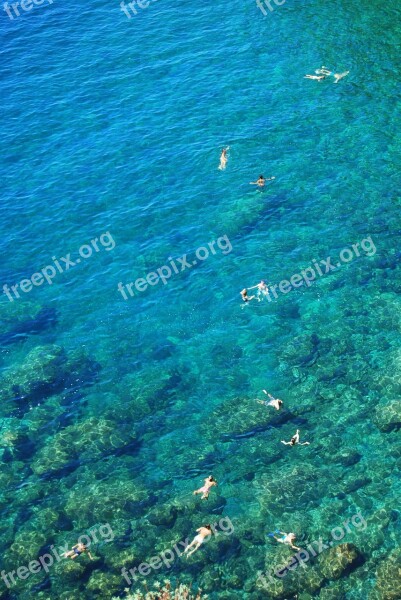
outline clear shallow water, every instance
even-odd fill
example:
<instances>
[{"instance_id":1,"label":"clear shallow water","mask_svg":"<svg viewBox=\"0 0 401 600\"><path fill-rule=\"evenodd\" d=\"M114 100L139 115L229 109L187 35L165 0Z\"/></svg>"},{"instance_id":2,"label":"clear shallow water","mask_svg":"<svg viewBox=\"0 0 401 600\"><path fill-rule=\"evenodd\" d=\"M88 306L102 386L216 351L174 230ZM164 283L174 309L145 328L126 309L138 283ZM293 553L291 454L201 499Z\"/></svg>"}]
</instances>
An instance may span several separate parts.
<instances>
[{"instance_id":1,"label":"clear shallow water","mask_svg":"<svg viewBox=\"0 0 401 600\"><path fill-rule=\"evenodd\" d=\"M102 251L12 303L2 296L2 521L0 531L2 569L8 572L44 553L51 544L74 543L79 535L102 522L112 525L114 541L95 548L96 560L56 566L2 591L3 598L112 598L126 587L119 570L137 565L193 533L202 523L229 516L236 533L155 574L193 582L215 598L383 598L400 598L385 593L383 580L394 579L390 561L400 544L399 507L400 432L379 430L375 410L386 418L389 403L399 399L400 385L399 153L399 9L395 3L288 2L264 18L253 2L226 5L158 2L128 20L116 5L53 2L11 21L2 15L3 137L2 284L13 285L70 252L73 260L79 247L109 230L116 248ZM256 586L257 572L288 558L288 550L272 545L265 535L276 528L297 532L300 545L322 537L359 510L369 523L366 531L353 531L343 541L355 543L364 563L337 581L322 575L319 561L313 562L306 578L279 580L268 592ZM364 254L306 288L242 309L238 291L262 278L276 284L318 260L333 257L370 235L378 252L369 257ZM219 252L203 263L125 302L116 289L119 282L127 283L225 234L234 248L227 256ZM303 75L322 65L351 74L339 83L305 81ZM220 485L204 505L190 494L212 470ZM276 415L255 403L264 387L285 401L285 412ZM279 444L298 428L312 446L289 449ZM262 172L277 179L261 193L247 184ZM227 171L217 171L220 148L228 143L231 148Z\"/></svg>"}]
</instances>

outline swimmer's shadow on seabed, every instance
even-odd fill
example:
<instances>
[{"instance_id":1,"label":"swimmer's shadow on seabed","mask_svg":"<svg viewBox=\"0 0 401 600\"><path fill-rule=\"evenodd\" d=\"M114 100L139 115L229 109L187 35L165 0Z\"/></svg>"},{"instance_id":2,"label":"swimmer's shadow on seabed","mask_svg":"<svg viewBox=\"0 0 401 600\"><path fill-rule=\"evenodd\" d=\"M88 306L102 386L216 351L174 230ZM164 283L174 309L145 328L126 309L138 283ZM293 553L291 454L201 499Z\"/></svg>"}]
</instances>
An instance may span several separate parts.
<instances>
[{"instance_id":1,"label":"swimmer's shadow on seabed","mask_svg":"<svg viewBox=\"0 0 401 600\"><path fill-rule=\"evenodd\" d=\"M284 408L278 415L273 416L269 422L263 425L254 427L248 431L240 433L225 433L221 434L220 438L222 442L228 442L242 439L255 437L261 433L271 430L279 431L281 427L291 421L292 421L302 427L307 421L301 418L296 414Z\"/></svg>"},{"instance_id":2,"label":"swimmer's shadow on seabed","mask_svg":"<svg viewBox=\"0 0 401 600\"><path fill-rule=\"evenodd\" d=\"M298 208L298 205L294 205L294 202L290 200L289 196L283 192L281 193L269 194L269 190L265 189L250 192L254 197L260 195L259 201L263 202L264 206L258 213L258 215L249 222L241 227L235 237L239 236L241 239L244 233L251 233L254 229L258 229L262 222L273 217L280 219L285 213L288 217L288 213Z\"/></svg>"}]
</instances>

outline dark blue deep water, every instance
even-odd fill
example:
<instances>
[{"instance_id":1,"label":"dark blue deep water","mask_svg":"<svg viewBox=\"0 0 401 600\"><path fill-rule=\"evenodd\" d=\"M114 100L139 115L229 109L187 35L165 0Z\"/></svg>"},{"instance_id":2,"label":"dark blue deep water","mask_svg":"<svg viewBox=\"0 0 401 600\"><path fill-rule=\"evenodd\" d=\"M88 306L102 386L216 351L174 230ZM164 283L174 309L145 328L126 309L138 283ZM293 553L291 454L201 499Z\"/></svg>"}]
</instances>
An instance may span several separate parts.
<instances>
[{"instance_id":1,"label":"dark blue deep water","mask_svg":"<svg viewBox=\"0 0 401 600\"><path fill-rule=\"evenodd\" d=\"M0 342L1 354L0 391L0 599L5 600L109 600L149 589L169 578L173 585L190 584L213 600L401 600L401 532L400 523L401 411L400 82L400 2L288 0L263 14L253 0L224 2L159 0L126 15L115 0L45 2L25 10L1 7L2 58L2 178ZM136 568L190 537L205 523L223 523L227 528L189 558L177 557L128 584L120 570ZM296 546L317 549L306 564L281 574L295 552L267 535L276 530L296 533ZM90 549L94 559L56 560L51 548L70 547L90 531L99 532ZM276 287L260 302L241 303L240 291L263 280ZM191 494L210 473L219 481L206 502ZM322 66L347 75L335 85L332 75L320 82L303 78ZM280 412L257 403L265 389L285 402ZM276 177L263 190L248 184L261 174ZM298 428L309 446L284 446ZM29 564L47 554L54 564L28 572ZM221 147L230 146L227 169L218 170ZM319 538L329 547L317 551Z\"/></svg>"}]
</instances>

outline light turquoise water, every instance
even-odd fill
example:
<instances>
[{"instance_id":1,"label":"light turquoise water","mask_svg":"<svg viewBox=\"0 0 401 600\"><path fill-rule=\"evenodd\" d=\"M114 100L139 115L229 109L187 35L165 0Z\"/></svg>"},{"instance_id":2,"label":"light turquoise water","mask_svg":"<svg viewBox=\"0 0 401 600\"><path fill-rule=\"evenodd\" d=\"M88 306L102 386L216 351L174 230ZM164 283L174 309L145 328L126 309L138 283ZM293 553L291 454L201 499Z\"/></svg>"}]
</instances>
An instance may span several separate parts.
<instances>
[{"instance_id":1,"label":"light turquoise water","mask_svg":"<svg viewBox=\"0 0 401 600\"><path fill-rule=\"evenodd\" d=\"M1 141L3 196L1 285L12 286L69 254L75 263L80 247L99 237L105 242L92 256L10 302L4 293L0 305L1 331L1 568L6 574L67 542L71 547L82 533L108 523L114 540L93 545L94 558L61 562L10 587L1 582L0 599L107 599L125 594L121 568L133 568L190 536L203 524L229 517L235 529L231 535L217 537L190 559L179 559L146 577L149 585L165 578L194 584L214 599L292 599L401 600L397 550L401 543L399 504L401 355L400 351L401 307L399 159L398 127L401 109L399 81L400 10L396 2L288 1L264 17L253 1L226 4L156 1L129 21L116 2L80 5L57 0L11 20L2 10L3 134ZM331 550L266 589L257 582L257 574L287 560L292 553L265 535L277 529L295 532L302 548L315 539L331 540L331 531L359 512L367 522L366 529L354 527L337 544L354 543L358 558L335 580ZM275 285L328 256L336 266L341 251L369 237L364 250L334 271L273 300L242 306L239 291L263 279ZM192 262L196 249L226 235L233 250L216 255L125 301L117 289L187 253ZM337 85L302 79L322 65L351 73ZM211 472L220 483L205 503L191 494ZM264 388L285 401L281 414L255 403ZM248 185L261 173L277 178L262 191ZM298 430L310 446L291 448L281 445ZM227 170L217 170L222 146L231 145Z\"/></svg>"}]
</instances>

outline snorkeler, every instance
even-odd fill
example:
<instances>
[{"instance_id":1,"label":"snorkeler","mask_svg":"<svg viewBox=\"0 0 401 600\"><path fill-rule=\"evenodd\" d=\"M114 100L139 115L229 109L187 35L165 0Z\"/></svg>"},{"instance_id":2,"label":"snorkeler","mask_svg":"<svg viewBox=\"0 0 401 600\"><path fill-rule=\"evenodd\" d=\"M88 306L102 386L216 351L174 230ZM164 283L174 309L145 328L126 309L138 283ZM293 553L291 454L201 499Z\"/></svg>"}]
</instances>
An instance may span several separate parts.
<instances>
[{"instance_id":1,"label":"snorkeler","mask_svg":"<svg viewBox=\"0 0 401 600\"><path fill-rule=\"evenodd\" d=\"M266 181L270 181L275 179L275 177L266 178L262 175L260 175L257 181L253 182L251 182L249 183L253 185L257 185L260 187L264 187Z\"/></svg>"},{"instance_id":2,"label":"snorkeler","mask_svg":"<svg viewBox=\"0 0 401 600\"><path fill-rule=\"evenodd\" d=\"M257 400L258 403L264 405L269 406L273 406L276 410L280 410L283 404L283 402L281 399L277 399L275 398L265 390L261 390L270 398L270 401L264 400Z\"/></svg>"},{"instance_id":3,"label":"snorkeler","mask_svg":"<svg viewBox=\"0 0 401 600\"><path fill-rule=\"evenodd\" d=\"M212 534L212 529L210 523L204 526L197 529L198 535L196 535L192 542L184 549L184 554L188 553L187 556L189 556L195 552L204 542L206 538ZM194 548L189 552L187 551L191 548Z\"/></svg>"},{"instance_id":4,"label":"snorkeler","mask_svg":"<svg viewBox=\"0 0 401 600\"><path fill-rule=\"evenodd\" d=\"M228 160L227 153L228 149L229 151L229 146L227 147L222 149L222 151L220 157L220 164L218 168L223 171L226 167L227 161Z\"/></svg>"},{"instance_id":5,"label":"snorkeler","mask_svg":"<svg viewBox=\"0 0 401 600\"><path fill-rule=\"evenodd\" d=\"M323 74L321 75L312 75L308 74L303 77L305 78L320 81L325 79L326 77L327 76Z\"/></svg>"},{"instance_id":6,"label":"snorkeler","mask_svg":"<svg viewBox=\"0 0 401 600\"><path fill-rule=\"evenodd\" d=\"M248 294L247 290L245 287L240 293L243 301L246 303L247 303L252 300L256 298L256 296L254 295L249 297Z\"/></svg>"},{"instance_id":7,"label":"snorkeler","mask_svg":"<svg viewBox=\"0 0 401 600\"><path fill-rule=\"evenodd\" d=\"M319 69L317 69L316 68L315 73L319 75L323 75L328 76L332 74L332 72L328 70L325 66L323 66Z\"/></svg>"},{"instance_id":8,"label":"snorkeler","mask_svg":"<svg viewBox=\"0 0 401 600\"><path fill-rule=\"evenodd\" d=\"M301 549L293 544L293 543L296 538L296 534L292 533L287 534L278 530L277 530L273 533L271 533L268 534L269 536L274 538L278 542L283 544L288 545L293 549L298 551ZM281 538L275 537L274 533L280 533L282 537Z\"/></svg>"},{"instance_id":9,"label":"snorkeler","mask_svg":"<svg viewBox=\"0 0 401 600\"><path fill-rule=\"evenodd\" d=\"M295 435L293 436L289 442L286 442L282 440L281 441L284 445L288 445L293 446L297 444L300 445L310 445L310 442L306 442L302 443L299 442L299 430L297 430Z\"/></svg>"},{"instance_id":10,"label":"snorkeler","mask_svg":"<svg viewBox=\"0 0 401 600\"><path fill-rule=\"evenodd\" d=\"M91 561L93 558L85 544L79 543L74 546L73 547L71 551L64 553L64 557L66 558L70 557L73 560L82 554L87 553Z\"/></svg>"},{"instance_id":11,"label":"snorkeler","mask_svg":"<svg viewBox=\"0 0 401 600\"><path fill-rule=\"evenodd\" d=\"M260 295L262 294L266 296L269 294L268 286L266 284L264 280L263 280L258 284L256 285L249 288L248 287L249 290L258 288L257 296L259 300Z\"/></svg>"},{"instance_id":12,"label":"snorkeler","mask_svg":"<svg viewBox=\"0 0 401 600\"><path fill-rule=\"evenodd\" d=\"M194 495L201 494L202 494L201 500L205 499L209 499L208 498L210 491L210 490L213 486L217 486L217 481L210 475L209 477L204 480L204 486L193 492Z\"/></svg>"},{"instance_id":13,"label":"snorkeler","mask_svg":"<svg viewBox=\"0 0 401 600\"><path fill-rule=\"evenodd\" d=\"M349 71L344 72L339 74L334 74L335 81L333 82L336 83L337 83L343 78L349 74Z\"/></svg>"}]
</instances>

